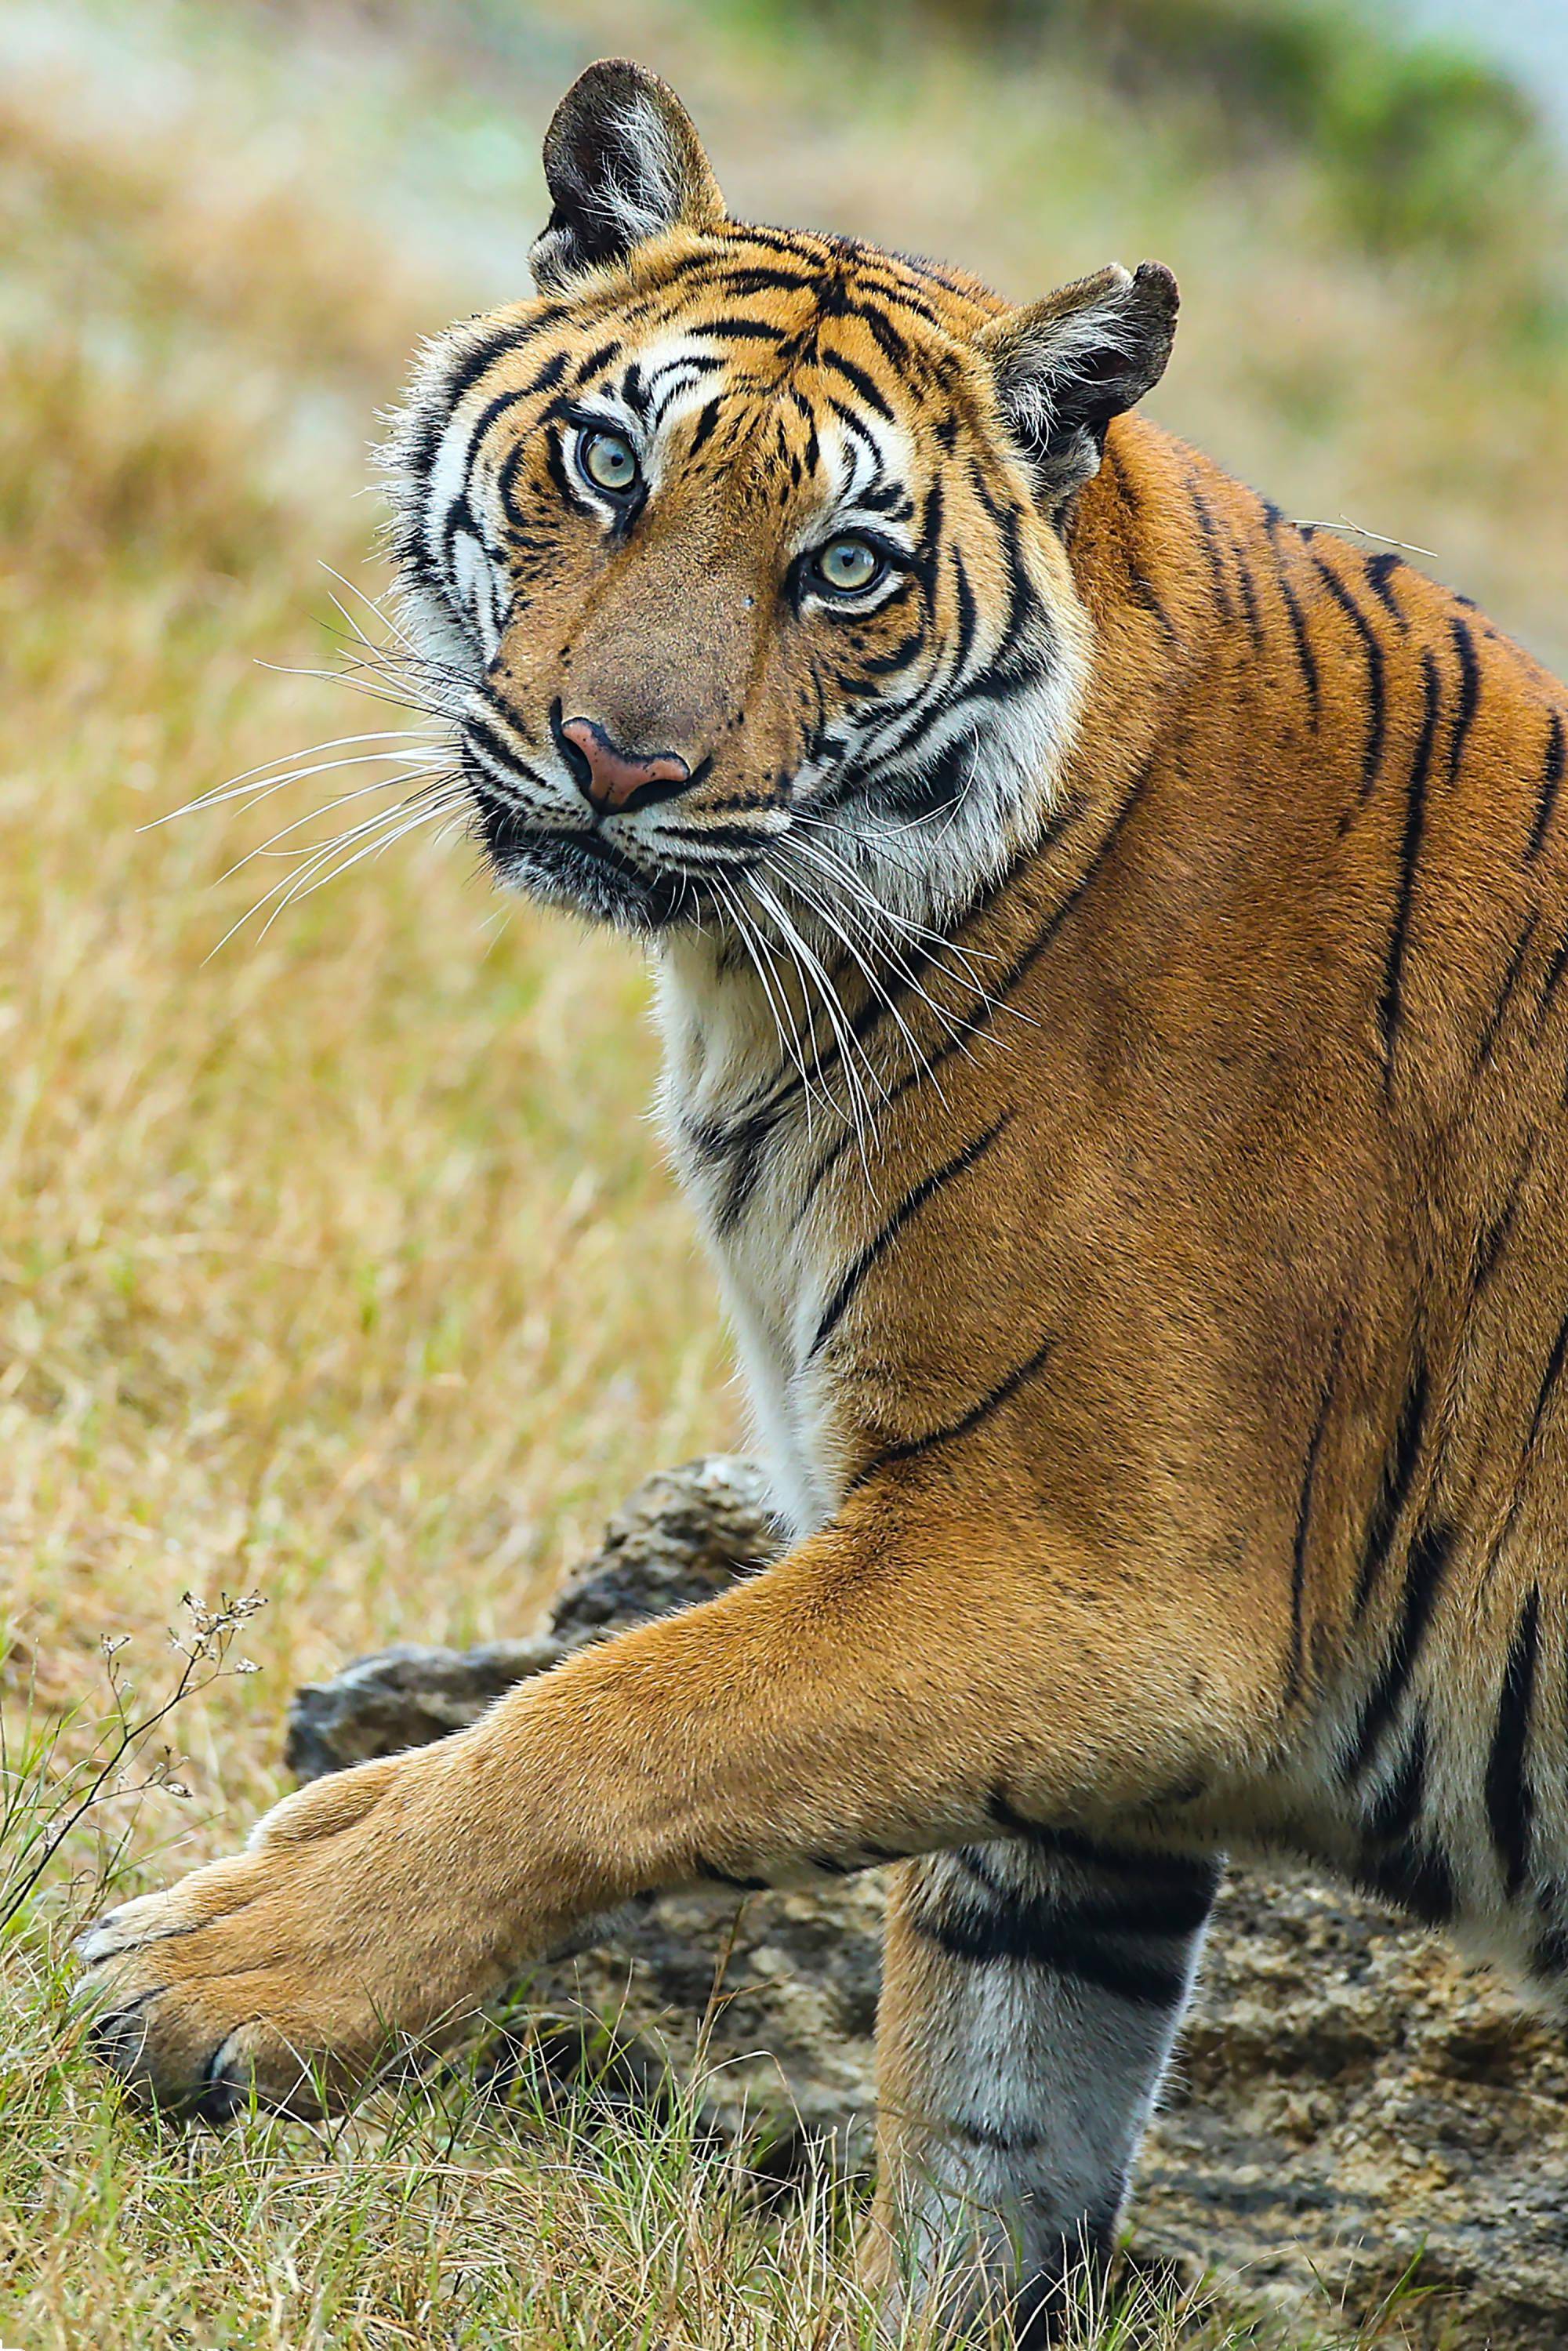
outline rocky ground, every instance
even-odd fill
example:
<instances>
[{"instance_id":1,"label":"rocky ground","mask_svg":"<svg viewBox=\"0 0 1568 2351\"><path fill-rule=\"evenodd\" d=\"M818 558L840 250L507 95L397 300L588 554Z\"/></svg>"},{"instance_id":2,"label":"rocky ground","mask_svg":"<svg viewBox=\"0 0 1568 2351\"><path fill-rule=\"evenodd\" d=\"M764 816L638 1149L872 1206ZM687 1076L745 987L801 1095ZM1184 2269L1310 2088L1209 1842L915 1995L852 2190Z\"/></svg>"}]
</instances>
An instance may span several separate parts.
<instances>
[{"instance_id":1,"label":"rocky ground","mask_svg":"<svg viewBox=\"0 0 1568 2351\"><path fill-rule=\"evenodd\" d=\"M1359 2320L1413 2264L1427 2295L1402 2303L1389 2338L1461 2351L1535 2351L1568 2343L1568 2042L1557 2027L1525 2016L1503 1986L1464 1970L1452 1952L1375 1906L1300 1875L1238 1873L1223 1896L1180 2059L1140 2168L1132 2220L1138 2252L1218 2271L1239 2297L1344 2309ZM779 2118L772 2161L785 2171L803 2136L830 2136L854 2159L869 2147L882 1891L876 1874L821 1892L661 1901L604 1946L539 1971L529 1994L549 2062L569 2069L581 2045L580 2018L616 2018L625 2053L614 2077L622 2095L652 2095L662 2062L690 2064L701 2035L712 2072L706 2096L718 2127L766 2112ZM609 1629L709 1594L775 1549L753 1466L718 1456L651 1479L611 1522L601 1550L566 1583L548 1635L465 1653L408 1646L387 1651L296 1696L287 1757L302 1778L446 1733L512 1684Z\"/></svg>"}]
</instances>

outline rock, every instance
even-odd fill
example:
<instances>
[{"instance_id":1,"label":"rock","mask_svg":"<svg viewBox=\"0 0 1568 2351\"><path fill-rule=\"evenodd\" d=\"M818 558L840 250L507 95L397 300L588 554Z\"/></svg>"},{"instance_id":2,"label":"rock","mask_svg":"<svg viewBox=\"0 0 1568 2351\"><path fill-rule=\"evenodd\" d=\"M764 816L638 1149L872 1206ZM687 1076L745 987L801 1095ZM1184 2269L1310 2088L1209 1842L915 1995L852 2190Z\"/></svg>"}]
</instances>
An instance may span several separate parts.
<instances>
[{"instance_id":1,"label":"rock","mask_svg":"<svg viewBox=\"0 0 1568 2351\"><path fill-rule=\"evenodd\" d=\"M548 1635L530 1640L494 1643L465 1652L440 1646L402 1644L350 1664L327 1683L304 1685L294 1694L285 1740L285 1762L300 1781L309 1781L361 1761L430 1742L472 1722L491 1702L521 1679L546 1669L566 1652L563 1644Z\"/></svg>"},{"instance_id":2,"label":"rock","mask_svg":"<svg viewBox=\"0 0 1568 2351\"><path fill-rule=\"evenodd\" d=\"M768 1514L763 1477L757 1465L733 1457L713 1456L648 1479L609 1521L601 1550L570 1576L556 1603L549 1633L529 1640L498 1642L465 1651L403 1644L352 1662L326 1683L302 1686L292 1700L285 1746L287 1766L302 1781L438 1738L468 1723L515 1683L540 1671L602 1633L705 1599L776 1554L780 1540Z\"/></svg>"},{"instance_id":3,"label":"rock","mask_svg":"<svg viewBox=\"0 0 1568 2351\"><path fill-rule=\"evenodd\" d=\"M1568 2344L1568 2053L1560 2027L1528 2016L1497 1980L1466 1971L1452 1949L1374 1906L1302 1874L1238 1872L1221 1897L1197 1999L1164 2106L1141 2161L1134 2210L1141 2247L1194 2253L1241 2280L1249 2294L1291 2302L1311 2287L1359 2318L1410 2269L1429 2299L1404 2308L1390 2339L1469 2351L1542 2351Z\"/></svg>"},{"instance_id":4,"label":"rock","mask_svg":"<svg viewBox=\"0 0 1568 2351\"><path fill-rule=\"evenodd\" d=\"M757 1464L731 1456L711 1456L648 1479L608 1523L601 1549L569 1578L552 1614L551 1629L567 1645L712 1597L737 1577L768 1562L783 1547L780 1532L769 1515L764 1475Z\"/></svg>"},{"instance_id":5,"label":"rock","mask_svg":"<svg viewBox=\"0 0 1568 2351\"><path fill-rule=\"evenodd\" d=\"M1299 1873L1239 1871L1221 1897L1195 2011L1140 2167L1132 2215L1139 2260L1213 2267L1242 2300L1274 2302L1326 2324L1333 2306L1363 2318L1414 2262L1417 2294L1377 2339L1466 2351L1538 2351L1568 2344L1568 2050L1559 2027L1526 2017L1504 1988L1465 1971L1453 1951L1369 1903ZM548 2074L567 2079L582 2060L584 2022L617 2027L616 2097L651 2097L664 2066L702 2068L705 2101L716 2130L768 2114L779 2123L779 2168L803 2137L828 2137L852 2161L869 2154L883 1884L878 1873L810 1893L669 1898L616 1920L614 1944L538 1970L526 1991L528 2043ZM468 1652L401 1647L361 1661L296 1698L287 1753L301 1777L438 1736L471 1719L507 1686L626 1623L706 1597L778 1551L758 1471L747 1463L714 1456L649 1480L611 1521L601 1551L565 1584L546 1635Z\"/></svg>"}]
</instances>

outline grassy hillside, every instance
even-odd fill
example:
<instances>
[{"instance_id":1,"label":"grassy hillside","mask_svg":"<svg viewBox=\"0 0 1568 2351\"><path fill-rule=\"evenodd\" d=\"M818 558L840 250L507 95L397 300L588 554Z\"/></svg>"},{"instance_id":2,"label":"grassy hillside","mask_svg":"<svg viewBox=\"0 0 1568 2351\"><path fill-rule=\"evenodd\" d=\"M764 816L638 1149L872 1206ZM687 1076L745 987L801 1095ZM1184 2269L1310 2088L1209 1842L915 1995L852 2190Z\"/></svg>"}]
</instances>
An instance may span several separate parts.
<instances>
[{"instance_id":1,"label":"grassy hillside","mask_svg":"<svg viewBox=\"0 0 1568 2351\"><path fill-rule=\"evenodd\" d=\"M0 1593L11 1756L26 1720L60 1731L57 1770L92 1750L109 1637L144 1691L161 1687L183 1592L264 1593L244 1639L260 1669L188 1701L171 1728L193 1797L120 1798L98 1817L134 1876L221 1851L280 1789L278 1723L291 1685L398 1635L465 1641L528 1626L552 1576L644 1469L740 1434L711 1292L643 1117L653 1063L641 968L622 947L491 898L465 842L422 832L212 950L282 873L267 836L394 768L303 775L271 796L143 828L230 776L329 739L416 721L314 674L343 652L323 561L374 593L363 446L418 335L523 285L525 248L542 214L537 142L549 103L590 54L629 45L623 7L204 8L0 6L0 615L7 688L0 697ZM1156 411L1302 515L1341 517L1419 547L1551 660L1568 662L1568 348L1552 279L1557 193L1547 179L1474 238L1417 229L1370 240L1347 225L1343 158L1309 126L1283 126L1186 66L1129 70L1080 27L1048 42L940 11L879 18L653 4L634 42L692 100L737 211L844 227L964 259L1022 298L1115 255L1168 259L1186 295L1178 358ZM199 2345L822 2344L852 2303L831 2199L780 2223L746 2206L682 2128L582 2144L570 2123L474 2116L455 2093L392 2107L326 2139L259 2123L220 2142L164 2137L126 2115L77 2054L57 1955L99 1848L84 1832L0 1937L0 2339L36 2351ZM319 839L378 802L374 792L275 846Z\"/></svg>"}]
</instances>

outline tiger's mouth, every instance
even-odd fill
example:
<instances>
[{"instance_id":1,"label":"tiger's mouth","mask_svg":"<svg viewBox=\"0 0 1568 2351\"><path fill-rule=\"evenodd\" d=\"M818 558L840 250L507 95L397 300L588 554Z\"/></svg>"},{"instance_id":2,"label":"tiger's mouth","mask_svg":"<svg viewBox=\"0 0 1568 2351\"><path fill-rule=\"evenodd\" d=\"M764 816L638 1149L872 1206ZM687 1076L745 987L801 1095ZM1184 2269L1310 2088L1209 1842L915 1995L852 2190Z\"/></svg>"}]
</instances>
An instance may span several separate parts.
<instances>
[{"instance_id":1,"label":"tiger's mouth","mask_svg":"<svg viewBox=\"0 0 1568 2351\"><path fill-rule=\"evenodd\" d=\"M688 872L646 869L598 828L565 831L531 821L471 775L482 841L498 880L541 901L643 936L685 924L695 925L716 912L715 893L701 876Z\"/></svg>"}]
</instances>

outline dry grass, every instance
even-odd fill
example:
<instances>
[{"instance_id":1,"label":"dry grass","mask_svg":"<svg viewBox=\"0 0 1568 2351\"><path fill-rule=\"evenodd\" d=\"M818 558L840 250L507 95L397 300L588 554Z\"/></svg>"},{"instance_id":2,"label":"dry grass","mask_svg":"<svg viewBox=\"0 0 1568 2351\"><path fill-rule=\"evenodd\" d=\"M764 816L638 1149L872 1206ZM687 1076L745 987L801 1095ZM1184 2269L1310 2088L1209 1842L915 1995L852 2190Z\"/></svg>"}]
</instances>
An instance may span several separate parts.
<instances>
[{"instance_id":1,"label":"dry grass","mask_svg":"<svg viewBox=\"0 0 1568 2351\"><path fill-rule=\"evenodd\" d=\"M207 959L271 872L217 878L271 828L232 809L138 830L225 777L315 740L404 721L330 685L256 667L329 661L323 558L373 586L361 444L415 338L452 311L515 289L539 201L529 174L543 103L584 54L628 42L625 21L585 4L497 37L460 12L335 35L307 17L162 14L0 12L0 615L7 685L0 700L0 1548L13 1721L30 1688L47 1718L94 1701L106 1633L152 1661L185 1588L266 1593L249 1643L264 1671L192 1701L178 1725L198 1798L148 1797L133 1850L164 1868L219 1850L280 1787L277 1726L290 1686L399 1635L465 1641L528 1626L552 1576L645 1469L738 1434L711 1291L643 1120L653 1059L641 969L622 949L518 909L502 923L464 847L406 845ZM1549 653L1565 651L1563 355L1508 348L1495 287L1458 297L1339 255L1299 164L1243 187L1198 169L1196 125L1145 126L1101 92L996 73L943 49L901 54L847 101L825 53L769 51L768 26L650 7L635 46L695 90L740 207L956 251L1024 292L1115 251L1164 250L1188 281L1187 354L1163 409L1303 511L1342 512L1429 546ZM128 2117L75 2053L57 1954L71 1897L56 1885L7 1938L0 2057L0 2337L27 2346L762 2345L827 2342L832 2318L860 2327L841 2270L844 2210L827 2183L784 2226L747 2204L681 2116L642 2133L473 2111L460 2089L419 2095L322 2141L260 2122L222 2141L166 2138ZM324 777L282 797L281 824L332 786Z\"/></svg>"}]
</instances>

